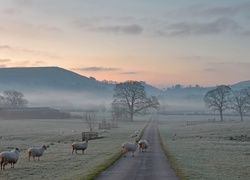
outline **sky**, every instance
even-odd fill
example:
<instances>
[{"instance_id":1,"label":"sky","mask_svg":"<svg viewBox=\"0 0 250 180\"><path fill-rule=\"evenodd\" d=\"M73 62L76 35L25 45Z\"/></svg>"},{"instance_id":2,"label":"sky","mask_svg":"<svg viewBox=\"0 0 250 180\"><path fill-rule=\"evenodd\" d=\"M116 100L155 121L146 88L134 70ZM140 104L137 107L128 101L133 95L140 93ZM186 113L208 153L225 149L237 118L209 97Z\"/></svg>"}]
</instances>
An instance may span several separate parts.
<instances>
[{"instance_id":1,"label":"sky","mask_svg":"<svg viewBox=\"0 0 250 180\"><path fill-rule=\"evenodd\" d=\"M199 85L205 87L225 84L226 85L234 84L241 81L250 80L250 0L212 0L208 1L196 0L92 0L0 0L0 68L17 67L39 67L52 66L61 67L87 77L92 77L100 81L104 80L122 82L129 80L142 81L159 88L164 88L179 84L186 86L192 86Z\"/></svg>"}]
</instances>

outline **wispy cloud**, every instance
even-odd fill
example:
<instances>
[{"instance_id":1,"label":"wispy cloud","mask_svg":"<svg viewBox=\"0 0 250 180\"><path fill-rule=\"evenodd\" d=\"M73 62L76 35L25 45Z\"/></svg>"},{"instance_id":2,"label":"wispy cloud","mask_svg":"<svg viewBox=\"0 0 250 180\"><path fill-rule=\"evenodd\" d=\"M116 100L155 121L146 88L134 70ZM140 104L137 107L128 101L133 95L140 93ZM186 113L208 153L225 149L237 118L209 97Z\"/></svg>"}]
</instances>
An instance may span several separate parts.
<instances>
[{"instance_id":1,"label":"wispy cloud","mask_svg":"<svg viewBox=\"0 0 250 180\"><path fill-rule=\"evenodd\" d=\"M211 22L206 23L202 22L203 23L197 22L184 22L174 23L170 24L163 30L158 31L158 35L167 36L179 36L198 35L204 35L217 34L225 32L233 32L241 27L240 26L237 22L229 18L220 18L216 20Z\"/></svg>"},{"instance_id":2,"label":"wispy cloud","mask_svg":"<svg viewBox=\"0 0 250 180\"><path fill-rule=\"evenodd\" d=\"M17 9L13 8L7 8L3 10L2 9L2 13L6 15L17 15L21 14L21 11Z\"/></svg>"},{"instance_id":3,"label":"wispy cloud","mask_svg":"<svg viewBox=\"0 0 250 180\"><path fill-rule=\"evenodd\" d=\"M125 74L129 75L138 74L138 72L123 72L120 74Z\"/></svg>"},{"instance_id":4,"label":"wispy cloud","mask_svg":"<svg viewBox=\"0 0 250 180\"><path fill-rule=\"evenodd\" d=\"M84 68L73 68L73 70L86 71L116 71L121 69L118 68L112 68L98 67L86 67Z\"/></svg>"},{"instance_id":5,"label":"wispy cloud","mask_svg":"<svg viewBox=\"0 0 250 180\"><path fill-rule=\"evenodd\" d=\"M250 2L244 2L246 3L242 3L229 6L219 6L207 9L202 12L203 15L214 16L232 16L236 15L240 13L242 14L245 13L249 14L250 10Z\"/></svg>"},{"instance_id":6,"label":"wispy cloud","mask_svg":"<svg viewBox=\"0 0 250 180\"><path fill-rule=\"evenodd\" d=\"M32 4L34 0L14 0L14 2L15 2L19 5L31 5Z\"/></svg>"},{"instance_id":7,"label":"wispy cloud","mask_svg":"<svg viewBox=\"0 0 250 180\"><path fill-rule=\"evenodd\" d=\"M120 25L112 26L108 26L92 27L88 29L93 32L112 33L119 34L136 35L141 34L143 31L143 27L140 27L142 26L135 24L131 24L133 25Z\"/></svg>"},{"instance_id":8,"label":"wispy cloud","mask_svg":"<svg viewBox=\"0 0 250 180\"><path fill-rule=\"evenodd\" d=\"M11 62L11 59L0 59L0 63L6 63Z\"/></svg>"},{"instance_id":9,"label":"wispy cloud","mask_svg":"<svg viewBox=\"0 0 250 180\"><path fill-rule=\"evenodd\" d=\"M39 51L25 48L21 47L15 47L7 45L0 45L0 51L1 49L3 50L7 50L24 53L32 54L38 56L43 56L53 59L60 59L58 58L62 59L62 57L60 57L55 54L49 52L43 51Z\"/></svg>"},{"instance_id":10,"label":"wispy cloud","mask_svg":"<svg viewBox=\"0 0 250 180\"><path fill-rule=\"evenodd\" d=\"M11 49L10 46L6 45L0 45L0 49Z\"/></svg>"}]
</instances>

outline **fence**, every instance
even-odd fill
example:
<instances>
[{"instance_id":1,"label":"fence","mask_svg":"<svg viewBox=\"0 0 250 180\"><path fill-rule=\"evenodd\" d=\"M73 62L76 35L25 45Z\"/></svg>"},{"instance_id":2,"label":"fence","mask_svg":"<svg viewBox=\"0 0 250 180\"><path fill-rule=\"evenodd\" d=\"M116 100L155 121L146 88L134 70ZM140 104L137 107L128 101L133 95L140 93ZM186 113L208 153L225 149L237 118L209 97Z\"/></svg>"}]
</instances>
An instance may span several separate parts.
<instances>
[{"instance_id":1,"label":"fence","mask_svg":"<svg viewBox=\"0 0 250 180\"><path fill-rule=\"evenodd\" d=\"M112 128L118 128L118 123L111 123L101 122L103 123L99 123L99 129L105 129L110 130Z\"/></svg>"},{"instance_id":2,"label":"fence","mask_svg":"<svg viewBox=\"0 0 250 180\"><path fill-rule=\"evenodd\" d=\"M88 139L89 140L93 139L97 139L98 137L98 132L82 132L82 141L84 141Z\"/></svg>"},{"instance_id":3,"label":"fence","mask_svg":"<svg viewBox=\"0 0 250 180\"><path fill-rule=\"evenodd\" d=\"M197 121L188 121L186 122L188 126L189 125L195 125L209 123L214 123L217 121L214 119L207 119L209 120Z\"/></svg>"}]
</instances>

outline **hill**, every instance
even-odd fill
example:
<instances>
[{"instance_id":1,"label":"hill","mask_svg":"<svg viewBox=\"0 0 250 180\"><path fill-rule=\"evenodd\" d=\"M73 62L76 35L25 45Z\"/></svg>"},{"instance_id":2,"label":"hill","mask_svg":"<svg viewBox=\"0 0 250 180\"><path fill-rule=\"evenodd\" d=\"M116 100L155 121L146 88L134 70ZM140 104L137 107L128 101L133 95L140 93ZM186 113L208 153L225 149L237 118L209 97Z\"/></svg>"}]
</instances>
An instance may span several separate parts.
<instances>
[{"instance_id":1,"label":"hill","mask_svg":"<svg viewBox=\"0 0 250 180\"><path fill-rule=\"evenodd\" d=\"M29 102L29 106L46 106L63 109L91 109L96 108L99 106L109 106L111 102L115 85L104 81L101 82L92 77L89 78L59 67L28 67L26 68L0 68L0 92L7 90L15 90L21 92L23 92L26 98ZM141 81L148 95L153 95L159 98L161 105L165 106L170 111L192 111L196 110L200 111L204 110L204 105L203 98L206 92L216 87L202 87L198 86L194 87L187 87L177 86L163 90L157 88L148 84L145 82ZM250 81L243 81L229 86L234 90L250 87Z\"/></svg>"},{"instance_id":2,"label":"hill","mask_svg":"<svg viewBox=\"0 0 250 180\"><path fill-rule=\"evenodd\" d=\"M91 108L96 104L102 104L106 102L111 102L114 88L114 84L112 84L105 82L101 82L92 77L89 78L65 69L57 67L25 67L23 68L0 68L0 92L3 92L5 90L15 90L24 93L25 97L29 100L29 105L34 106L49 106L62 108L64 107L71 108L87 106ZM142 82L146 90L149 95L157 95L161 93L161 90L145 83L146 82Z\"/></svg>"}]
</instances>

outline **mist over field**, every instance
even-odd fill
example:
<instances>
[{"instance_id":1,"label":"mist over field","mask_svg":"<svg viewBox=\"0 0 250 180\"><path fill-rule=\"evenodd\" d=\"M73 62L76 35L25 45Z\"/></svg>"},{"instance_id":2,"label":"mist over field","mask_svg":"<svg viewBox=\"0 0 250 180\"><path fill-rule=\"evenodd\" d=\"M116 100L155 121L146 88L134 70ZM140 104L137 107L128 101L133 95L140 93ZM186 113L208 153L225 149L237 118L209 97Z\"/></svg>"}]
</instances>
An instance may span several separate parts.
<instances>
[{"instance_id":1,"label":"mist over field","mask_svg":"<svg viewBox=\"0 0 250 180\"><path fill-rule=\"evenodd\" d=\"M49 107L64 110L89 110L98 109L99 106L104 106L109 111L113 97L115 82L103 81L101 82L92 77L89 78L59 67L32 67L30 68L0 68L0 76L2 77L0 80L0 92L7 90L15 90L23 93L28 102L27 107ZM148 96L152 95L157 97L160 103L160 109L163 113L184 112L182 113L195 112L199 113L210 111L205 106L203 99L204 95L210 90L216 87L203 87L198 85L185 87L179 84L171 87L160 89L144 82L140 81L145 88L145 90ZM244 81L231 85L232 89L239 89L250 86L250 81Z\"/></svg>"},{"instance_id":2,"label":"mist over field","mask_svg":"<svg viewBox=\"0 0 250 180\"><path fill-rule=\"evenodd\" d=\"M36 92L34 93L30 92L26 94L25 95L29 103L28 104L29 107L45 107L43 106L50 107L65 110L89 110L94 109L99 107L97 106L103 105L107 106L106 109L109 106L113 98L107 95L106 96L102 96L87 92L59 91L60 90L55 91L51 90L43 90L45 91Z\"/></svg>"}]
</instances>

